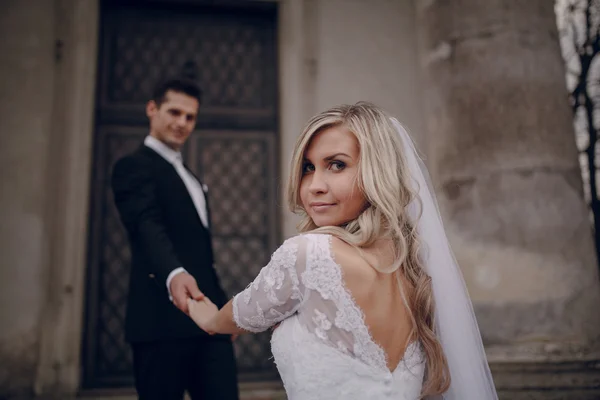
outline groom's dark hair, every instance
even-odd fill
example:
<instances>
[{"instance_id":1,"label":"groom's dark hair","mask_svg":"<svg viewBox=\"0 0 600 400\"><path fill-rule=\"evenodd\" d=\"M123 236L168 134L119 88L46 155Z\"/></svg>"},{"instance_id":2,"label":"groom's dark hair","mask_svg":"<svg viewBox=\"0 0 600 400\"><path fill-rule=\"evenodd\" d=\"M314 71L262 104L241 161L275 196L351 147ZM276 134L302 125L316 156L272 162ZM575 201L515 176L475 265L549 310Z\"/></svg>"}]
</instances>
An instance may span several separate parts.
<instances>
[{"instance_id":1,"label":"groom's dark hair","mask_svg":"<svg viewBox=\"0 0 600 400\"><path fill-rule=\"evenodd\" d=\"M166 95L168 91L185 94L194 98L201 104L202 91L195 81L187 78L172 78L159 83L154 90L152 98L159 108L166 99Z\"/></svg>"}]
</instances>

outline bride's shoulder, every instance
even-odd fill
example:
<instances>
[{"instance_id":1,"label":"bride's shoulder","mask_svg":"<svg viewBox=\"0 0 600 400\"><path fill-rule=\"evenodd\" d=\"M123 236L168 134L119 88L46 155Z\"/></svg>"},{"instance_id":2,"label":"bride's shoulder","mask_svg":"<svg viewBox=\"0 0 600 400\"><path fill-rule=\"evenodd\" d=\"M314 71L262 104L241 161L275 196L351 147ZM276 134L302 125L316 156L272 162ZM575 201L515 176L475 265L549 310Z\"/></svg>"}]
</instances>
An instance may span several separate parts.
<instances>
[{"instance_id":1,"label":"bride's shoulder","mask_svg":"<svg viewBox=\"0 0 600 400\"><path fill-rule=\"evenodd\" d=\"M288 252L292 251L298 255L304 255L308 256L309 252L313 257L320 258L333 258L332 253L332 242L337 239L331 235L320 233L303 233L286 239L276 252Z\"/></svg>"},{"instance_id":2,"label":"bride's shoulder","mask_svg":"<svg viewBox=\"0 0 600 400\"><path fill-rule=\"evenodd\" d=\"M332 235L328 234L320 233L303 233L295 236L291 237L284 241L282 246L291 245L306 245L310 243L317 244L326 245L330 245L331 241L335 239Z\"/></svg>"},{"instance_id":3,"label":"bride's shoulder","mask_svg":"<svg viewBox=\"0 0 600 400\"><path fill-rule=\"evenodd\" d=\"M359 251L353 246L334 235L322 233L304 233L289 238L279 247L278 251L288 251L292 250L301 253L312 253L319 258L329 259L338 264L343 269L354 270L357 266L357 259L361 259Z\"/></svg>"},{"instance_id":4,"label":"bride's shoulder","mask_svg":"<svg viewBox=\"0 0 600 400\"><path fill-rule=\"evenodd\" d=\"M374 271L365 259L363 254L354 246L337 237L333 236L330 239L330 247L331 257L336 263L342 271L346 281L346 283L351 282L356 280L359 281L371 280L374 276Z\"/></svg>"},{"instance_id":5,"label":"bride's shoulder","mask_svg":"<svg viewBox=\"0 0 600 400\"><path fill-rule=\"evenodd\" d=\"M310 245L310 251L317 251L330 257L334 261L340 260L341 261L355 259L358 254L358 252L356 248L338 237L334 235L326 233L309 233L311 232L298 235L286 240L286 243L297 245L301 244L306 246Z\"/></svg>"},{"instance_id":6,"label":"bride's shoulder","mask_svg":"<svg viewBox=\"0 0 600 400\"><path fill-rule=\"evenodd\" d=\"M300 234L289 238L284 241L274 253L274 255L283 252L293 252L295 253L299 251L303 253L307 252L308 244L311 240L309 236L304 234Z\"/></svg>"}]
</instances>

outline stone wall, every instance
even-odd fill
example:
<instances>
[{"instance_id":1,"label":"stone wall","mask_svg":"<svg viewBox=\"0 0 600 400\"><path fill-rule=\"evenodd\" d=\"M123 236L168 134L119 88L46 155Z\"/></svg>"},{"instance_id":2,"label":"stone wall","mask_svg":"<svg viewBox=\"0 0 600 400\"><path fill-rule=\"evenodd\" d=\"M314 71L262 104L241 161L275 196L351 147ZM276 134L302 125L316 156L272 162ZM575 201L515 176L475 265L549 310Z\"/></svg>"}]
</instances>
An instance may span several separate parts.
<instances>
[{"instance_id":1,"label":"stone wall","mask_svg":"<svg viewBox=\"0 0 600 400\"><path fill-rule=\"evenodd\" d=\"M44 273L48 252L47 209L46 204L48 191L53 187L46 182L48 163L48 150L52 121L52 102L54 78L54 2L45 0L10 0L3 2L0 17L0 133L0 169L2 176L0 183L0 252L1 256L0 281L0 397L31 392L37 368L40 320L46 284Z\"/></svg>"},{"instance_id":2,"label":"stone wall","mask_svg":"<svg viewBox=\"0 0 600 400\"><path fill-rule=\"evenodd\" d=\"M287 176L289 159L296 139L304 125L311 116L328 108L343 103L354 103L361 100L370 101L384 108L403 122L415 137L419 144L424 148L420 90L418 72L414 8L411 0L288 0L280 2L280 33L281 75L280 79L282 123L281 139L282 187ZM283 236L288 237L295 235L298 220L285 209Z\"/></svg>"}]
</instances>

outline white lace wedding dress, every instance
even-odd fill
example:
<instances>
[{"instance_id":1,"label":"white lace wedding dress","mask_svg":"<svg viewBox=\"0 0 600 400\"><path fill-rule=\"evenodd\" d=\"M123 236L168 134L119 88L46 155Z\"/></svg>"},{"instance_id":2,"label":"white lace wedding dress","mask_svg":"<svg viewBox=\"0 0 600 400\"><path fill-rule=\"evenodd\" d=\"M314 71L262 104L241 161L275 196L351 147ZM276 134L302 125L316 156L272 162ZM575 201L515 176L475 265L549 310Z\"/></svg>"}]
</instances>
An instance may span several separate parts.
<instances>
[{"instance_id":1,"label":"white lace wedding dress","mask_svg":"<svg viewBox=\"0 0 600 400\"><path fill-rule=\"evenodd\" d=\"M344 285L341 268L334 259L331 250L331 236L319 234L305 234L287 240L273 255L268 265L263 268L257 278L233 300L234 320L239 327L252 332L261 332L281 321L272 338L272 351L289 400L350 399L384 399L415 400L419 398L422 386L425 367L423 352L420 343L414 342L408 346L403 359L393 372L388 369L384 351L371 337L362 312Z\"/></svg>"}]
</instances>

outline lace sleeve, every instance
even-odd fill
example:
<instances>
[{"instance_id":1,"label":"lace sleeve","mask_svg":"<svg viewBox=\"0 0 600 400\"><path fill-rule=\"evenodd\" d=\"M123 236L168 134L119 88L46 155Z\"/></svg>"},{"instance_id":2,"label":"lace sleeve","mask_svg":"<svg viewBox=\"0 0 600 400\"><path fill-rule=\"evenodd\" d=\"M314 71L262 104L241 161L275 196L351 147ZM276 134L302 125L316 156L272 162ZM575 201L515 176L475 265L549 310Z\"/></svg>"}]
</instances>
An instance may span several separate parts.
<instances>
[{"instance_id":1,"label":"lace sleeve","mask_svg":"<svg viewBox=\"0 0 600 400\"><path fill-rule=\"evenodd\" d=\"M233 302L234 321L240 328L252 332L261 332L290 316L296 312L304 300L305 294L305 288L299 277L306 267L306 240L300 236L288 240L275 251L269 263L262 269L257 277L245 290L234 297Z\"/></svg>"}]
</instances>

